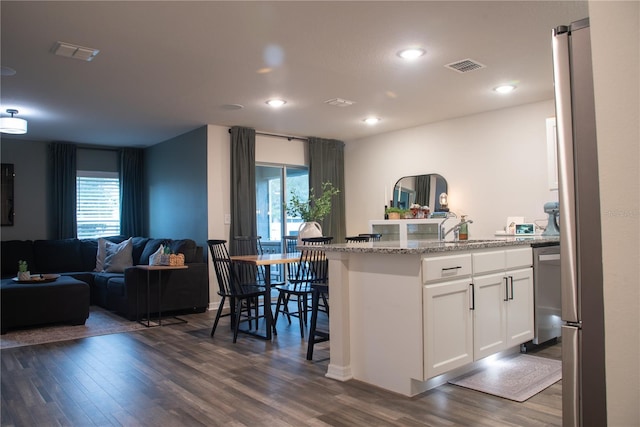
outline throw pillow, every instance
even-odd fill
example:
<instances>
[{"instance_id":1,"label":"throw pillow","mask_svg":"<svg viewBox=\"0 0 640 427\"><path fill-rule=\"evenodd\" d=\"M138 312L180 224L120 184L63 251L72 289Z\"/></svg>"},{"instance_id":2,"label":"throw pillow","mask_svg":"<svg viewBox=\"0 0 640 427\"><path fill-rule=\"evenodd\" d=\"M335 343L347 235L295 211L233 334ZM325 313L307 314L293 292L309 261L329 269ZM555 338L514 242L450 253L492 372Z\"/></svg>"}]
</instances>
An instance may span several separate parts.
<instances>
[{"instance_id":1,"label":"throw pillow","mask_svg":"<svg viewBox=\"0 0 640 427\"><path fill-rule=\"evenodd\" d=\"M104 262L106 255L106 246L107 240L101 238L98 240L98 244L96 258L96 265L94 271L98 272L102 272L103 270Z\"/></svg>"},{"instance_id":2,"label":"throw pillow","mask_svg":"<svg viewBox=\"0 0 640 427\"><path fill-rule=\"evenodd\" d=\"M106 244L118 244L123 242L127 240L122 236L112 236L105 238L98 238L96 257L96 266L94 271L99 272L104 272L104 261L107 254L106 251Z\"/></svg>"},{"instance_id":3,"label":"throw pillow","mask_svg":"<svg viewBox=\"0 0 640 427\"><path fill-rule=\"evenodd\" d=\"M121 243L116 244L106 241L105 247L106 249L106 255L104 260L103 271L105 272L120 273L124 272L125 268L133 266L133 248L132 239L130 238Z\"/></svg>"}]
</instances>

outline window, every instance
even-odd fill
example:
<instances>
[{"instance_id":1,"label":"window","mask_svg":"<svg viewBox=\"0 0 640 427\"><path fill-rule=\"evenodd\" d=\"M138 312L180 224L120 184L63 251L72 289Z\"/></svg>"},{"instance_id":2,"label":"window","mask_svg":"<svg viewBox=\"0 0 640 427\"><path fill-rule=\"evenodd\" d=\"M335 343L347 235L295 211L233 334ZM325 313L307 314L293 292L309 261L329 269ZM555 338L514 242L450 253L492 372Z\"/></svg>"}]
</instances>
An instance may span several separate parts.
<instances>
[{"instance_id":1,"label":"window","mask_svg":"<svg viewBox=\"0 0 640 427\"><path fill-rule=\"evenodd\" d=\"M301 218L294 218L287 214L283 208L285 201L282 195L286 195L286 202L290 199L290 191L295 191L303 197L308 197L308 169L304 167L298 167L279 165L256 165L256 185L257 227L258 233L262 238L263 249L273 246L275 250L280 251L280 244L283 235L296 235L299 227L302 222Z\"/></svg>"},{"instance_id":2,"label":"window","mask_svg":"<svg viewBox=\"0 0 640 427\"><path fill-rule=\"evenodd\" d=\"M120 184L118 172L78 171L76 181L77 203L77 238L93 238L116 235L120 235Z\"/></svg>"}]
</instances>

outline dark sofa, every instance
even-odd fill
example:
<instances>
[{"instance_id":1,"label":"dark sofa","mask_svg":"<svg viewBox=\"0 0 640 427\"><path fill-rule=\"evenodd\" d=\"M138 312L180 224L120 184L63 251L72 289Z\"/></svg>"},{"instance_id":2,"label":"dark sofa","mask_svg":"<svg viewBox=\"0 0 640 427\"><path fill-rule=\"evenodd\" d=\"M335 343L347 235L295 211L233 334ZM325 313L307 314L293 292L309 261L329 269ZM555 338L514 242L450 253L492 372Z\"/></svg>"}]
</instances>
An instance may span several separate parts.
<instances>
[{"instance_id":1,"label":"dark sofa","mask_svg":"<svg viewBox=\"0 0 640 427\"><path fill-rule=\"evenodd\" d=\"M14 240L1 242L2 278L15 278L19 259L27 261L31 274L54 273L72 277L88 284L90 288L90 303L115 312L131 320L136 320L136 301L142 313L147 313L147 272L133 267L126 267L123 272L109 272L95 271L98 248L98 239L63 239L61 240ZM162 276L162 287L157 286L158 275L152 273L150 277L150 313L158 313L158 291L162 292L162 313L189 313L204 312L208 305L208 267L204 257L203 248L190 239L177 240L140 237L132 237L132 265L149 264L149 257L163 244L169 245L173 253L184 253L187 269L166 271ZM122 236L104 238L113 243L121 243L127 239Z\"/></svg>"}]
</instances>

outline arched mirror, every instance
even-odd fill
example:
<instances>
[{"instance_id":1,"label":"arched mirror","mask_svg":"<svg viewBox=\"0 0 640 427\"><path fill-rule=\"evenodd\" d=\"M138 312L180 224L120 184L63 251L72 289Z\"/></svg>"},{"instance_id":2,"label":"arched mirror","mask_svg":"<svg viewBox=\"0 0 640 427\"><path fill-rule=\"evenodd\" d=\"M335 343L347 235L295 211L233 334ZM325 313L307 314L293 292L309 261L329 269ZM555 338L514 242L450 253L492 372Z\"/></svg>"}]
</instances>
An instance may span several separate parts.
<instances>
[{"instance_id":1,"label":"arched mirror","mask_svg":"<svg viewBox=\"0 0 640 427\"><path fill-rule=\"evenodd\" d=\"M439 195L448 191L446 178L438 174L424 174L426 175L406 176L401 178L395 183L393 194L393 206L406 209L413 204L425 205L430 207L431 212L436 212L440 210Z\"/></svg>"}]
</instances>

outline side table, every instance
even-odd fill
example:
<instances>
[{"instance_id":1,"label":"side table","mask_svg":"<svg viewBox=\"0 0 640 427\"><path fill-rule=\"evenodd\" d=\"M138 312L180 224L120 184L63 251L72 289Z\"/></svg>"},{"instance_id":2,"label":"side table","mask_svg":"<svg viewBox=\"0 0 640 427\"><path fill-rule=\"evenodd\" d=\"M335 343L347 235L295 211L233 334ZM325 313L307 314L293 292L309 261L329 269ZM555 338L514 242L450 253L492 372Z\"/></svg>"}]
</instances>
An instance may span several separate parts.
<instances>
[{"instance_id":1,"label":"side table","mask_svg":"<svg viewBox=\"0 0 640 427\"><path fill-rule=\"evenodd\" d=\"M170 323L162 323L162 272L165 270L173 270L186 269L189 267L185 265L179 266L164 266L142 265L135 265L136 268L147 272L146 288L147 294L146 302L147 304L146 317L140 317L140 287L137 288L136 293L136 320L141 324L147 327L152 327L182 323L187 323L187 320L174 316L173 317L174 321ZM157 321L152 321L156 324L152 324L150 302L151 297L150 292L150 278L152 271L158 271L158 316Z\"/></svg>"}]
</instances>

